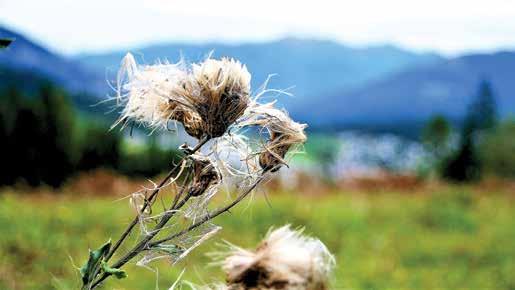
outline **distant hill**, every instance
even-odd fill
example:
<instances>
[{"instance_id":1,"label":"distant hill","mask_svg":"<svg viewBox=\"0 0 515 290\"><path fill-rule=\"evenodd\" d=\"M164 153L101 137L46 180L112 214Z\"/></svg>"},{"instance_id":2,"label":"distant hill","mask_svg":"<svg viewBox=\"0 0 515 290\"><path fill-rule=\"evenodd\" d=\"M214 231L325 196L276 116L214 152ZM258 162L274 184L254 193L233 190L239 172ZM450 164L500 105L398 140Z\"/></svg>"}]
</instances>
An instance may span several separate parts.
<instances>
[{"instance_id":1,"label":"distant hill","mask_svg":"<svg viewBox=\"0 0 515 290\"><path fill-rule=\"evenodd\" d=\"M5 85L9 80L9 82L23 79L27 83L22 83L23 87L27 86L31 87L31 82L38 81L44 79L51 81L61 86L73 94L84 93L100 98L104 97L108 91L108 86L103 75L101 75L94 71L89 70L76 61L56 54L48 50L41 45L37 44L20 34L2 27L0 27L0 38L11 38L16 40L7 48L1 51L0 56L0 70L4 72L0 76L1 84ZM12 72L8 76L6 72Z\"/></svg>"},{"instance_id":2,"label":"distant hill","mask_svg":"<svg viewBox=\"0 0 515 290\"><path fill-rule=\"evenodd\" d=\"M382 78L411 67L435 63L441 60L439 56L432 54L418 54L400 49L392 46L382 46L363 48L352 48L332 41L308 40L290 38L272 42L232 45L216 43L196 44L169 44L157 45L103 54L89 55L81 55L77 58L82 64L103 74L107 74L113 78L123 56L130 50L143 63L153 63L158 60L167 60L175 62L182 56L188 61L198 61L204 59L209 52L213 51L215 57L226 56L237 58L247 65L253 76L252 86L255 90L263 83L269 74L278 74L272 80L269 87L279 89L292 88L288 90L296 97L291 98L286 96L282 97L280 101L292 110L298 105L305 104L310 98L320 96L341 89L348 89L361 86L373 80Z\"/></svg>"},{"instance_id":3,"label":"distant hill","mask_svg":"<svg viewBox=\"0 0 515 290\"><path fill-rule=\"evenodd\" d=\"M463 117L467 107L477 93L479 82L484 79L488 80L492 83L500 115L515 114L515 52L499 52L491 54L474 54L441 61L431 65L421 66L403 71L354 90L344 90L323 96L299 109L302 118L320 126L329 125L335 126L349 124L359 125L370 124L379 124L383 126L402 123L413 124L420 123L436 113L441 113L456 121Z\"/></svg>"}]
</instances>

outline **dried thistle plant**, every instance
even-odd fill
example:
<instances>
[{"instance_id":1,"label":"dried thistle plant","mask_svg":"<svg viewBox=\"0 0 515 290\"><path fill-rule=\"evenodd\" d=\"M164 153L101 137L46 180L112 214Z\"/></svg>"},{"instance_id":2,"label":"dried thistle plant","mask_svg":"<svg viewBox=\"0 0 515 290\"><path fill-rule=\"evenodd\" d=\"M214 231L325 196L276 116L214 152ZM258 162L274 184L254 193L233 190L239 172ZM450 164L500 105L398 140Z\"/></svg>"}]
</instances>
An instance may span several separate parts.
<instances>
[{"instance_id":1,"label":"dried thistle plant","mask_svg":"<svg viewBox=\"0 0 515 290\"><path fill-rule=\"evenodd\" d=\"M139 65L129 53L123 60L118 77L117 103L122 107L120 119L114 124L123 128L130 122L140 123L153 130L168 129L170 121L181 123L188 134L198 139L198 143L192 149L185 144L180 147L184 156L178 164L172 167L166 177L160 182L130 195L130 204L138 213L114 244L106 243L100 250L92 251L87 263L81 270L83 289L94 289L109 277L123 278L126 274L121 268L127 263L139 256L138 265L144 266L157 259L166 258L175 263L185 257L190 251L220 230L213 222L214 218L228 211L244 199L264 180L286 163L285 158L286 154L305 141L304 126L290 119L285 112L274 108L272 103L261 105L256 101L257 97L251 98L250 85L251 76L244 65L234 59L224 58L218 60L209 58L200 63L188 65L182 61L176 64L160 63L153 65ZM219 208L210 208L210 200L220 191L221 185L229 185L235 176L243 177L234 188L237 194ZM268 132L268 139L264 147L256 153L250 140L255 139L256 135L229 134L230 128L241 129L251 126ZM121 246L134 231L137 225L140 229L135 244L128 250L122 251ZM159 194L164 191L171 192L173 197L169 203L156 203ZM242 164L238 167L232 166L230 158L224 152L236 153L238 159ZM118 257L118 261L110 262L114 256Z\"/></svg>"}]
</instances>

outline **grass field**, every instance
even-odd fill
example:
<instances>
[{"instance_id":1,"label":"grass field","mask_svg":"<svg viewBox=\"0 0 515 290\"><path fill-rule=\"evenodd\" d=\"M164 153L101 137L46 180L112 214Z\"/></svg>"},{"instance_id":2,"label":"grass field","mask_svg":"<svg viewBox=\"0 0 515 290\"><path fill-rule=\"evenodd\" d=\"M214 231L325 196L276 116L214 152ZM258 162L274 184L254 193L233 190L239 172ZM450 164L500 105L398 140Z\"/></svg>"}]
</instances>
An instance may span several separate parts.
<instances>
[{"instance_id":1,"label":"grass field","mask_svg":"<svg viewBox=\"0 0 515 290\"><path fill-rule=\"evenodd\" d=\"M515 195L490 192L476 193L469 188L449 187L436 192L411 194L390 192L374 193L353 193L341 192L318 197L287 194L270 194L271 206L258 194L252 204L244 203L231 213L216 220L224 229L216 236L198 248L181 263L173 267L164 261L156 263L159 275L147 269L132 265L127 268L129 275L127 279L110 281L103 289L167 289L185 267L185 279L197 283L220 281L224 278L219 269L208 265L209 260L204 254L217 249L216 243L224 239L245 247L253 247L271 225L279 226L288 223L298 226L305 226L307 233L318 236L338 258L332 289L515 289ZM132 214L126 201L114 202L115 198L97 197L79 198L68 195L55 197L26 195L21 196L5 190L0 195L0 289L73 289L78 287L79 281L74 265L81 265L86 258L88 247L95 248L110 237L116 238Z\"/></svg>"}]
</instances>

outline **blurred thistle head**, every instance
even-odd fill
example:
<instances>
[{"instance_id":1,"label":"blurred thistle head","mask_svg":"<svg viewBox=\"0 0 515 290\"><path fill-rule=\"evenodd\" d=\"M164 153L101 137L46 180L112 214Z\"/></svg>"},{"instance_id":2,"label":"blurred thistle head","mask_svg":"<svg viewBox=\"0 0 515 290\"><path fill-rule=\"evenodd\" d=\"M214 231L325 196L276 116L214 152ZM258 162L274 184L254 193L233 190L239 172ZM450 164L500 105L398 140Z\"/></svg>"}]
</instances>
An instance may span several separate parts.
<instances>
[{"instance_id":1,"label":"blurred thistle head","mask_svg":"<svg viewBox=\"0 0 515 290\"><path fill-rule=\"evenodd\" d=\"M246 67L234 59L224 58L217 60L209 58L202 63L193 65L193 78L199 90L197 98L192 99L194 106L204 122L206 134L210 137L220 137L226 132L227 128L243 115L250 102L250 86L251 76Z\"/></svg>"},{"instance_id":2,"label":"blurred thistle head","mask_svg":"<svg viewBox=\"0 0 515 290\"><path fill-rule=\"evenodd\" d=\"M242 249L234 246L222 263L223 270L227 273L227 289L286 289L309 290L321 290L328 289L329 276L335 264L334 257L320 240L303 235L302 230L292 230L289 225L269 232L265 238L254 251Z\"/></svg>"},{"instance_id":3,"label":"blurred thistle head","mask_svg":"<svg viewBox=\"0 0 515 290\"><path fill-rule=\"evenodd\" d=\"M221 179L221 175L218 170L215 166L213 162L207 157L197 153L189 156L193 163L193 180L189 188L189 194L192 196L199 196L203 194L207 190L211 187L215 185L220 183Z\"/></svg>"},{"instance_id":4,"label":"blurred thistle head","mask_svg":"<svg viewBox=\"0 0 515 290\"><path fill-rule=\"evenodd\" d=\"M259 126L267 130L269 138L262 151L259 156L259 162L262 169L275 171L279 169L282 164L286 164L284 158L289 151L295 147L304 143L307 139L304 130L308 125L298 123L292 120L285 111L274 108L274 102L262 105L256 104L249 112L250 117L244 122L241 123L244 125Z\"/></svg>"}]
</instances>

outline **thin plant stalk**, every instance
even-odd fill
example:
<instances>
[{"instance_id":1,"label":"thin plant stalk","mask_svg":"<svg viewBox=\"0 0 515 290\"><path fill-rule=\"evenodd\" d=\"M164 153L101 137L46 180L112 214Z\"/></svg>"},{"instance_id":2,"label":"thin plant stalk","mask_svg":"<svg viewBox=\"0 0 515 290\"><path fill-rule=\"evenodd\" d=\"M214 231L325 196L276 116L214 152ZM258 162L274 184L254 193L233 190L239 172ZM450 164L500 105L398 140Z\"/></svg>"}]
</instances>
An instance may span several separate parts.
<instances>
[{"instance_id":1,"label":"thin plant stalk","mask_svg":"<svg viewBox=\"0 0 515 290\"><path fill-rule=\"evenodd\" d=\"M165 212L158 223L153 230L148 233L139 243L116 263L114 265L115 268L118 268L126 263L133 258L138 254L145 249L151 239L155 237L165 226L170 219L171 219L178 209L179 209L190 199L191 195L187 194L182 200L169 210ZM185 184L178 195L182 195L187 187Z\"/></svg>"},{"instance_id":2,"label":"thin plant stalk","mask_svg":"<svg viewBox=\"0 0 515 290\"><path fill-rule=\"evenodd\" d=\"M200 140L196 146L187 152L185 156L183 156L180 162L172 168L165 178L160 182L156 188L151 194L148 199L145 199L145 202L140 211L140 212L133 220L122 234L115 244L106 256L105 261L107 262L115 253L124 241L129 235L138 222L139 214L143 214L147 207L151 205L156 196L159 192L161 188L165 185L167 181L171 179L174 173L184 161L185 157L195 153L204 145L209 141L209 137L205 137Z\"/></svg>"}]
</instances>

